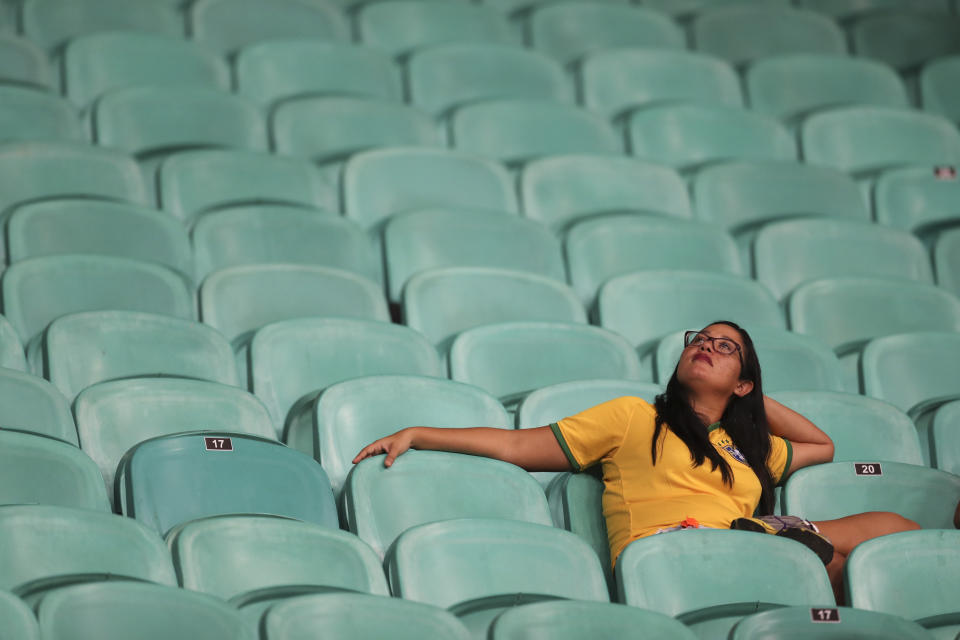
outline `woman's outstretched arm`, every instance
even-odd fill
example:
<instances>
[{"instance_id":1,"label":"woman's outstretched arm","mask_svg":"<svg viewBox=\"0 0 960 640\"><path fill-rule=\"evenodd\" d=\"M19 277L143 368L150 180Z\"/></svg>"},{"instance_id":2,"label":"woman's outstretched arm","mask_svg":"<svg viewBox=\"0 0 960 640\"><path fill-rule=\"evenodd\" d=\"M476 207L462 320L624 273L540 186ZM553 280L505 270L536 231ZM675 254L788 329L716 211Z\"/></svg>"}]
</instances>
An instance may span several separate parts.
<instances>
[{"instance_id":1,"label":"woman's outstretched arm","mask_svg":"<svg viewBox=\"0 0 960 640\"><path fill-rule=\"evenodd\" d=\"M809 465L833 461L834 447L832 439L809 420L803 416L768 397L764 395L764 404L770 431L774 435L780 436L791 442L793 455L788 474Z\"/></svg>"},{"instance_id":2,"label":"woman's outstretched arm","mask_svg":"<svg viewBox=\"0 0 960 640\"><path fill-rule=\"evenodd\" d=\"M529 429L469 428L443 428L415 427L407 428L373 442L362 449L353 460L354 465L367 457L385 454L384 466L390 467L397 457L409 449L435 450L469 454L493 458L514 464L530 471L569 471L572 467L549 426Z\"/></svg>"}]
</instances>

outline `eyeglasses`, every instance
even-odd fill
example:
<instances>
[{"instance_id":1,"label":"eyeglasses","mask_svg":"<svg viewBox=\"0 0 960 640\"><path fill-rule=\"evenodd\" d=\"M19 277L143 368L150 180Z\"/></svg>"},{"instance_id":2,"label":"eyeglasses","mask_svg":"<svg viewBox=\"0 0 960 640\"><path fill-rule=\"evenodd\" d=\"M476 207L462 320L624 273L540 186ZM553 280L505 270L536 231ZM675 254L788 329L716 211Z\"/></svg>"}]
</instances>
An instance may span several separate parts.
<instances>
[{"instance_id":1,"label":"eyeglasses","mask_svg":"<svg viewBox=\"0 0 960 640\"><path fill-rule=\"evenodd\" d=\"M686 331L684 335L684 348L693 346L698 347L708 342L710 343L713 350L722 355L732 355L736 354L742 366L743 363L741 346L732 340L720 337L713 337L698 331Z\"/></svg>"}]
</instances>

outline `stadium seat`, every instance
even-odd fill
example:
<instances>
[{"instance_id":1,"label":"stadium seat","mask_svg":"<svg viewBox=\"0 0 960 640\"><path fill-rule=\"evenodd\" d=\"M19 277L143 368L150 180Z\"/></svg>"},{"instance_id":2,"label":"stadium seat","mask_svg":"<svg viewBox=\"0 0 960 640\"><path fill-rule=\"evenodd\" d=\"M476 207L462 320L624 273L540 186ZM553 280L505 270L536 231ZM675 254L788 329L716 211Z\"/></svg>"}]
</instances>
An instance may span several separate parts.
<instances>
[{"instance_id":1,"label":"stadium seat","mask_svg":"<svg viewBox=\"0 0 960 640\"><path fill-rule=\"evenodd\" d=\"M924 451L925 457L929 456L929 465L955 475L960 475L960 429L958 425L960 421L960 402L953 401L939 406L934 412L918 420L918 427L922 436L926 432L929 442L929 448Z\"/></svg>"},{"instance_id":2,"label":"stadium seat","mask_svg":"<svg viewBox=\"0 0 960 640\"><path fill-rule=\"evenodd\" d=\"M960 242L960 231L947 231L939 237L933 249L933 257L937 282L941 287L960 297L960 264L958 246Z\"/></svg>"},{"instance_id":3,"label":"stadium seat","mask_svg":"<svg viewBox=\"0 0 960 640\"><path fill-rule=\"evenodd\" d=\"M923 63L944 55L960 52L960 19L953 16L913 10L912 6L910 10L884 11L862 17L850 27L850 39L853 52L860 56L876 59L895 68L898 72L908 74L915 73Z\"/></svg>"},{"instance_id":4,"label":"stadium seat","mask_svg":"<svg viewBox=\"0 0 960 640\"><path fill-rule=\"evenodd\" d=\"M51 84L51 77L49 62L41 49L28 40L10 35L0 35L0 82L15 84L21 83L31 86L46 88Z\"/></svg>"},{"instance_id":5,"label":"stadium seat","mask_svg":"<svg viewBox=\"0 0 960 640\"><path fill-rule=\"evenodd\" d=\"M578 67L579 89L583 106L609 119L613 119L637 107L661 101L691 101L735 107L743 106L740 81L735 71L724 60L692 52L648 49L635 47L597 51L585 56Z\"/></svg>"},{"instance_id":6,"label":"stadium seat","mask_svg":"<svg viewBox=\"0 0 960 640\"><path fill-rule=\"evenodd\" d=\"M164 160L158 170L158 195L162 208L188 224L200 214L221 208L245 204L286 204L339 211L339 197L335 188L325 183L314 165L304 159L282 157L271 154L238 150L196 150L177 153Z\"/></svg>"},{"instance_id":7,"label":"stadium seat","mask_svg":"<svg viewBox=\"0 0 960 640\"><path fill-rule=\"evenodd\" d=\"M446 638L452 640L467 640L471 637L462 624L451 614L437 607L392 598L352 593L337 593L301 597L292 602L274 605L262 618L263 640L307 640L315 637L318 629L332 636L350 637L389 637L394 640L418 640L422 638Z\"/></svg>"},{"instance_id":8,"label":"stadium seat","mask_svg":"<svg viewBox=\"0 0 960 640\"><path fill-rule=\"evenodd\" d=\"M45 598L37 611L40 628L44 638L51 640L116 640L135 637L141 640L161 640L177 637L202 637L206 640L253 640L257 636L234 608L213 597L169 586L126 582L104 583L71 586Z\"/></svg>"},{"instance_id":9,"label":"stadium seat","mask_svg":"<svg viewBox=\"0 0 960 640\"><path fill-rule=\"evenodd\" d=\"M681 640L692 640L697 637L683 624L664 615L618 604L560 600L548 602L534 603L506 611L491 624L490 640L525 640L534 632L541 632L556 640L573 640L585 637L629 637L641 630L644 635Z\"/></svg>"},{"instance_id":10,"label":"stadium seat","mask_svg":"<svg viewBox=\"0 0 960 640\"><path fill-rule=\"evenodd\" d=\"M694 49L725 59L736 65L748 63L763 57L781 54L800 53L847 54L845 35L832 20L816 13L782 6L761 6L757 3L736 6L722 6L703 11L694 18L691 25L691 38Z\"/></svg>"},{"instance_id":11,"label":"stadium seat","mask_svg":"<svg viewBox=\"0 0 960 640\"><path fill-rule=\"evenodd\" d=\"M960 609L954 596L957 592L960 569L955 551L960 540L960 532L955 531L910 531L875 538L859 545L848 558L846 571L848 599L852 607L896 615L915 621L927 629L937 638L952 638L960 629Z\"/></svg>"},{"instance_id":12,"label":"stadium seat","mask_svg":"<svg viewBox=\"0 0 960 640\"><path fill-rule=\"evenodd\" d=\"M0 368L5 368L14 369L20 371L26 371L28 368L25 356L24 348L15 330L5 317L0 316L0 351Z\"/></svg>"},{"instance_id":13,"label":"stadium seat","mask_svg":"<svg viewBox=\"0 0 960 640\"><path fill-rule=\"evenodd\" d=\"M252 395L234 387L206 381L172 378L139 378L105 382L87 388L78 395L74 403L78 434L84 450L100 468L110 499L114 497L114 474L124 453L136 444L155 437L202 429L218 432L233 432L268 438L276 437L269 415L264 406Z\"/></svg>"},{"instance_id":14,"label":"stadium seat","mask_svg":"<svg viewBox=\"0 0 960 640\"><path fill-rule=\"evenodd\" d=\"M99 471L95 463L76 446L51 437L4 428L0 430L0 504L44 504L109 512L109 504Z\"/></svg>"},{"instance_id":15,"label":"stadium seat","mask_svg":"<svg viewBox=\"0 0 960 640\"><path fill-rule=\"evenodd\" d=\"M100 96L110 90L135 85L148 85L158 87L201 87L230 91L230 75L225 63L206 50L179 37L119 31L94 33L73 39L66 45L62 60L64 93L78 108L87 108Z\"/></svg>"},{"instance_id":16,"label":"stadium seat","mask_svg":"<svg viewBox=\"0 0 960 640\"><path fill-rule=\"evenodd\" d=\"M797 156L796 144L787 129L774 119L739 108L695 103L666 103L637 109L626 116L627 142L631 155L689 172L711 163L732 160L772 161L779 160L795 160Z\"/></svg>"},{"instance_id":17,"label":"stadium seat","mask_svg":"<svg viewBox=\"0 0 960 640\"><path fill-rule=\"evenodd\" d=\"M405 324L423 333L429 341L445 352L454 336L465 329L490 323L516 321L586 322L586 315L581 302L568 286L551 278L506 269L475 267L452 267L444 269L435 269L413 276L404 290L402 312Z\"/></svg>"},{"instance_id":18,"label":"stadium seat","mask_svg":"<svg viewBox=\"0 0 960 640\"><path fill-rule=\"evenodd\" d=\"M933 60L924 66L920 74L919 81L920 99L923 110L943 115L955 123L960 122L960 93L956 88L957 82L960 77L960 55L954 55Z\"/></svg>"},{"instance_id":19,"label":"stadium seat","mask_svg":"<svg viewBox=\"0 0 960 640\"><path fill-rule=\"evenodd\" d=\"M589 219L575 224L567 232L564 247L570 281L587 308L591 307L601 286L611 278L635 271L673 269L685 269L737 274L742 273L740 258L733 238L719 226L707 223L626 214Z\"/></svg>"},{"instance_id":20,"label":"stadium seat","mask_svg":"<svg viewBox=\"0 0 960 640\"><path fill-rule=\"evenodd\" d=\"M197 279L202 279L216 270L247 264L277 263L322 265L344 270L377 281L382 277L379 256L375 256L366 233L358 225L335 214L299 206L281 205L247 205L223 209L205 214L198 219L191 232L196 259Z\"/></svg>"},{"instance_id":21,"label":"stadium seat","mask_svg":"<svg viewBox=\"0 0 960 640\"><path fill-rule=\"evenodd\" d=\"M884 172L876 181L874 191L874 204L875 216L878 223L911 232L930 244L941 230L960 224L960 214L954 205L960 194L960 181L950 177L949 172L941 177L936 170L928 167L907 167Z\"/></svg>"},{"instance_id":22,"label":"stadium seat","mask_svg":"<svg viewBox=\"0 0 960 640\"><path fill-rule=\"evenodd\" d=\"M838 358L828 346L810 336L762 326L746 326L754 343L761 366L764 391L845 391L844 373ZM683 330L661 338L654 354L656 380L664 386L673 374L683 349Z\"/></svg>"},{"instance_id":23,"label":"stadium seat","mask_svg":"<svg viewBox=\"0 0 960 640\"><path fill-rule=\"evenodd\" d=\"M0 634L6 637L27 640L40 640L38 623L32 610L21 600L7 591L0 591Z\"/></svg>"},{"instance_id":24,"label":"stadium seat","mask_svg":"<svg viewBox=\"0 0 960 640\"><path fill-rule=\"evenodd\" d=\"M386 100L399 101L403 99L403 87L399 69L388 55L375 49L312 38L292 39L287 38L256 43L242 49L236 57L235 66L237 90L241 94L268 109L287 99L307 94L324 95L353 95Z\"/></svg>"},{"instance_id":25,"label":"stadium seat","mask_svg":"<svg viewBox=\"0 0 960 640\"><path fill-rule=\"evenodd\" d=\"M547 425L607 401L624 396L640 397L652 404L656 395L663 392L663 386L651 383L617 379L598 379L594 380L581 380L550 385L533 391L522 400L517 411L517 428L534 428Z\"/></svg>"},{"instance_id":26,"label":"stadium seat","mask_svg":"<svg viewBox=\"0 0 960 640\"><path fill-rule=\"evenodd\" d=\"M616 576L620 600L626 604L656 611L673 616L693 628L698 637L723 637L741 618L756 612L783 605L833 606L835 601L826 570L817 555L799 543L780 537L743 531L701 529L673 532L635 540L622 552L617 562ZM748 556L753 562L743 562Z\"/></svg>"},{"instance_id":27,"label":"stadium seat","mask_svg":"<svg viewBox=\"0 0 960 640\"><path fill-rule=\"evenodd\" d=\"M285 440L289 445L318 459L330 477L336 495L341 491L355 456L367 444L405 427L423 425L442 427L486 427L512 428L511 421L500 403L481 389L453 381L419 376L394 376L369 376L341 382L329 387L317 396L298 404L291 413L285 429Z\"/></svg>"},{"instance_id":28,"label":"stadium seat","mask_svg":"<svg viewBox=\"0 0 960 640\"><path fill-rule=\"evenodd\" d=\"M552 60L537 52L518 47L492 43L477 43L465 42L428 47L413 53L405 63L410 103L439 118L446 115L454 108L478 100L501 98L528 98L572 102L572 87L562 68Z\"/></svg>"},{"instance_id":29,"label":"stadium seat","mask_svg":"<svg viewBox=\"0 0 960 640\"><path fill-rule=\"evenodd\" d=\"M443 377L446 369L434 347L415 331L395 324L347 318L306 318L270 324L255 333L249 346L249 388L266 404L279 435L290 410L304 403L297 401L306 396L312 397L333 384L353 378L372 375L401 374Z\"/></svg>"},{"instance_id":30,"label":"stadium seat","mask_svg":"<svg viewBox=\"0 0 960 640\"><path fill-rule=\"evenodd\" d=\"M617 594L610 552L610 544L602 504L602 495L604 491L604 482L593 472L578 473L556 473L546 488L548 503L555 526L570 531L579 537L593 549L601 564L609 591L613 595Z\"/></svg>"},{"instance_id":31,"label":"stadium seat","mask_svg":"<svg viewBox=\"0 0 960 640\"><path fill-rule=\"evenodd\" d=\"M495 267L531 273L565 282L566 275L560 243L548 229L531 220L494 212L471 210L459 210L437 207L408 212L390 218L385 225L383 239L384 257L388 287L388 296L391 302L399 302L404 285L414 275L429 269L458 266Z\"/></svg>"},{"instance_id":32,"label":"stadium seat","mask_svg":"<svg viewBox=\"0 0 960 640\"><path fill-rule=\"evenodd\" d=\"M531 161L524 166L520 174L520 190L525 216L545 224L560 235L573 223L584 217L622 212L632 212L680 218L691 218L691 207L686 185L674 170L628 157L572 154L547 157Z\"/></svg>"},{"instance_id":33,"label":"stadium seat","mask_svg":"<svg viewBox=\"0 0 960 640\"><path fill-rule=\"evenodd\" d=\"M78 442L77 432L69 402L59 391L48 382L40 377L9 369L4 368L0 370L0 428L33 433L61 440L76 446Z\"/></svg>"},{"instance_id":34,"label":"stadium seat","mask_svg":"<svg viewBox=\"0 0 960 640\"><path fill-rule=\"evenodd\" d=\"M275 441L233 432L202 431L160 436L135 445L120 459L115 478L115 504L123 514L136 519L163 535L179 524L209 516L233 514L259 514L289 517L334 528L338 526L337 510L326 473L312 458Z\"/></svg>"},{"instance_id":35,"label":"stadium seat","mask_svg":"<svg viewBox=\"0 0 960 640\"><path fill-rule=\"evenodd\" d=\"M371 3L361 8L356 16L357 33L362 44L386 51L393 56L407 55L415 49L452 42L484 42L510 44L515 43L515 38L505 18L497 11L491 7L462 2L438 3L428 0L393 0L389 2Z\"/></svg>"},{"instance_id":36,"label":"stadium seat","mask_svg":"<svg viewBox=\"0 0 960 640\"><path fill-rule=\"evenodd\" d=\"M658 12L643 8L612 3L579 1L550 4L533 10L526 22L526 34L529 45L564 64L572 64L590 52L621 47L684 49L685 39L682 30L668 17Z\"/></svg>"},{"instance_id":37,"label":"stadium seat","mask_svg":"<svg viewBox=\"0 0 960 640\"><path fill-rule=\"evenodd\" d=\"M349 26L335 5L324 3L297 2L293 0L285 0L267 3L257 0L199 0L191 4L189 11L189 21L192 37L205 47L223 55L232 55L245 46L269 39L305 37L336 41L349 41Z\"/></svg>"},{"instance_id":38,"label":"stadium seat","mask_svg":"<svg viewBox=\"0 0 960 640\"><path fill-rule=\"evenodd\" d=\"M704 10L728 3L752 5L777 6L791 6L791 0L642 0L642 5L665 13L680 21L686 21L700 12Z\"/></svg>"},{"instance_id":39,"label":"stadium seat","mask_svg":"<svg viewBox=\"0 0 960 640\"><path fill-rule=\"evenodd\" d=\"M75 110L66 100L56 95L31 88L12 85L0 85L0 143L21 142L86 142L87 135Z\"/></svg>"},{"instance_id":40,"label":"stadium seat","mask_svg":"<svg viewBox=\"0 0 960 640\"><path fill-rule=\"evenodd\" d=\"M618 154L622 152L622 142L608 123L596 115L573 106L549 101L526 99L502 99L486 101L461 107L454 112L450 120L450 135L452 146L461 150L486 156L512 164L518 164L541 156L568 153Z\"/></svg>"},{"instance_id":41,"label":"stadium seat","mask_svg":"<svg viewBox=\"0 0 960 640\"><path fill-rule=\"evenodd\" d=\"M346 526L382 556L398 536L413 527L425 523L462 518L506 519L553 526L543 489L530 475L517 466L497 460L455 453L431 451L406 453L388 469L383 466L383 456L378 456L361 462L351 471L343 488L343 509Z\"/></svg>"},{"instance_id":42,"label":"stadium seat","mask_svg":"<svg viewBox=\"0 0 960 640\"><path fill-rule=\"evenodd\" d=\"M954 382L960 370L957 360L960 355L960 334L953 332L917 332L879 337L868 342L861 358L861 369L865 394L889 402L915 418L921 413L958 396L958 389Z\"/></svg>"},{"instance_id":43,"label":"stadium seat","mask_svg":"<svg viewBox=\"0 0 960 640\"><path fill-rule=\"evenodd\" d=\"M828 520L868 511L890 511L911 519L924 528L942 529L953 528L953 518L960 496L960 476L918 465L858 458L855 462L833 462L806 467L793 473L784 486L781 496L782 513L799 514L811 520Z\"/></svg>"},{"instance_id":44,"label":"stadium seat","mask_svg":"<svg viewBox=\"0 0 960 640\"><path fill-rule=\"evenodd\" d=\"M513 322L474 327L459 334L452 342L449 354L450 378L480 387L498 398L508 408L516 406L527 394L541 387L568 381L601 378L632 380L645 380L635 351L621 336L597 327L571 323Z\"/></svg>"},{"instance_id":45,"label":"stadium seat","mask_svg":"<svg viewBox=\"0 0 960 640\"><path fill-rule=\"evenodd\" d=\"M876 11L895 10L906 10L913 12L947 13L949 9L948 3L944 0L802 0L798 0L797 4L802 8L822 13L838 21L848 21L853 20Z\"/></svg>"},{"instance_id":46,"label":"stadium seat","mask_svg":"<svg viewBox=\"0 0 960 640\"><path fill-rule=\"evenodd\" d=\"M794 125L811 113L821 109L846 104L866 104L906 109L910 105L904 83L893 69L875 61L839 55L817 54L788 54L763 58L750 65L745 73L744 81L751 108Z\"/></svg>"},{"instance_id":47,"label":"stadium seat","mask_svg":"<svg viewBox=\"0 0 960 640\"><path fill-rule=\"evenodd\" d=\"M730 640L746 640L764 638L771 640L842 640L852 638L869 638L879 640L931 640L932 636L921 626L898 616L847 607L840 607L824 609L797 606L780 608L751 615L743 619L731 630Z\"/></svg>"}]
</instances>

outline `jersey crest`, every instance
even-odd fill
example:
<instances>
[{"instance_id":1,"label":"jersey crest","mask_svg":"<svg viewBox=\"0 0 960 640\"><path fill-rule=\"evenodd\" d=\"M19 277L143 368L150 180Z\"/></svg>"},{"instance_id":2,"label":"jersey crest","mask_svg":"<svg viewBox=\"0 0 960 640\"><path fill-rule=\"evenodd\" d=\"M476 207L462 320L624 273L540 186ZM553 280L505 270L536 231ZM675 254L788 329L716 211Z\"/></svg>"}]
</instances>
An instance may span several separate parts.
<instances>
[{"instance_id":1,"label":"jersey crest","mask_svg":"<svg viewBox=\"0 0 960 640\"><path fill-rule=\"evenodd\" d=\"M736 447L731 444L725 445L722 448L732 457L739 462L743 464L748 464L746 459L740 451Z\"/></svg>"}]
</instances>

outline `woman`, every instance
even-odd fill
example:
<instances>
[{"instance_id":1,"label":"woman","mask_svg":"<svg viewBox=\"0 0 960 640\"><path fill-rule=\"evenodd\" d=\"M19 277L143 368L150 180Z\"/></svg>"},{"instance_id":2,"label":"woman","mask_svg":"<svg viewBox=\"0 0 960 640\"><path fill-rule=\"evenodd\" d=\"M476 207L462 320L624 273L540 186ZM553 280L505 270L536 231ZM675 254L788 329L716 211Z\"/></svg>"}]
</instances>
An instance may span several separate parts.
<instances>
[{"instance_id":1,"label":"woman","mask_svg":"<svg viewBox=\"0 0 960 640\"><path fill-rule=\"evenodd\" d=\"M731 528L765 531L798 540L812 548L824 561L839 602L842 595L841 576L846 557L858 543L877 536L918 528L917 524L894 513L870 512L822 522L773 517L773 486L801 467L833 460L832 439L804 417L762 394L760 366L749 334L734 323L722 321L685 335L685 348L664 393L652 405L638 398L621 397L545 427L517 430L490 428L407 428L372 443L358 453L353 463L374 455L386 454L384 465L390 467L398 455L411 448L449 451L485 456L512 463L531 471L579 471L598 462L602 465L604 484L603 505L614 564L620 552L633 540L666 531L694 527Z\"/></svg>"}]
</instances>

